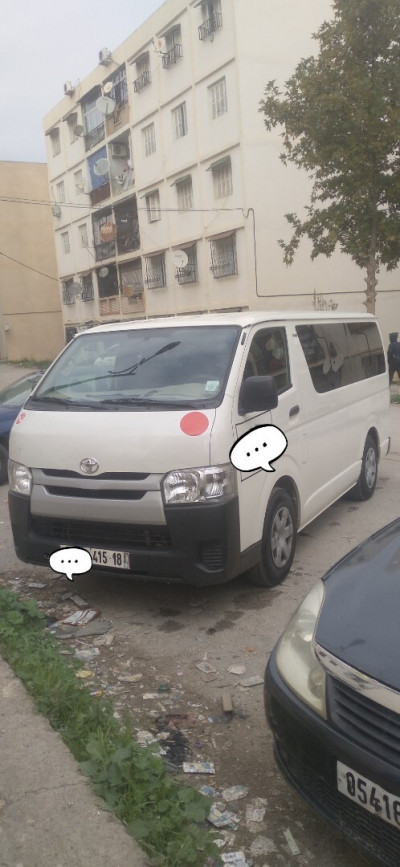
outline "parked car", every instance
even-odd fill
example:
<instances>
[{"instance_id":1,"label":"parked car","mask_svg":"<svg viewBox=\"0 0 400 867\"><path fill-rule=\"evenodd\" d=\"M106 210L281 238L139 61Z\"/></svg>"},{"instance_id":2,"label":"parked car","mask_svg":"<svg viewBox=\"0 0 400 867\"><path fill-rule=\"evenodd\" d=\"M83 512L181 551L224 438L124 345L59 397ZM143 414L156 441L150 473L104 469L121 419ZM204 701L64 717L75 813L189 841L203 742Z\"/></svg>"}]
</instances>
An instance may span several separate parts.
<instances>
[{"instance_id":1,"label":"parked car","mask_svg":"<svg viewBox=\"0 0 400 867\"><path fill-rule=\"evenodd\" d=\"M276 759L285 776L310 804L350 838L364 853L371 855L383 864L397 867L400 863L400 577L400 518L375 534L345 557L320 580L294 614L273 652L266 670L265 683L266 712L274 735Z\"/></svg>"},{"instance_id":2,"label":"parked car","mask_svg":"<svg viewBox=\"0 0 400 867\"><path fill-rule=\"evenodd\" d=\"M0 484L3 484L7 479L8 449L11 428L22 406L30 394L33 388L39 381L45 371L40 370L26 375L20 378L10 385L0 391Z\"/></svg>"}]
</instances>

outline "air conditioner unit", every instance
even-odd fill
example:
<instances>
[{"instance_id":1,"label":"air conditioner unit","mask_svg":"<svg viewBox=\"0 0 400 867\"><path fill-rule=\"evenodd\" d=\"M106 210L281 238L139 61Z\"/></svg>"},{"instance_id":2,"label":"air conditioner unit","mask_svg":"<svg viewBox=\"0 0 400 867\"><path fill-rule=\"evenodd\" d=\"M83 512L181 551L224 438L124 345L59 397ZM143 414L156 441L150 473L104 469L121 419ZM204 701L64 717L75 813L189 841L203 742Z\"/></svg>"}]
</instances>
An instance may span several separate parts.
<instances>
[{"instance_id":1,"label":"air conditioner unit","mask_svg":"<svg viewBox=\"0 0 400 867\"><path fill-rule=\"evenodd\" d=\"M75 89L71 82L72 81L68 81L64 83L64 94L70 96L74 93L74 89Z\"/></svg>"},{"instance_id":2,"label":"air conditioner unit","mask_svg":"<svg viewBox=\"0 0 400 867\"><path fill-rule=\"evenodd\" d=\"M114 157L120 157L129 158L129 148L127 144L121 143L111 143L111 155Z\"/></svg>"},{"instance_id":3,"label":"air conditioner unit","mask_svg":"<svg viewBox=\"0 0 400 867\"><path fill-rule=\"evenodd\" d=\"M102 48L99 53L99 63L107 66L112 60L111 51L107 48Z\"/></svg>"}]
</instances>

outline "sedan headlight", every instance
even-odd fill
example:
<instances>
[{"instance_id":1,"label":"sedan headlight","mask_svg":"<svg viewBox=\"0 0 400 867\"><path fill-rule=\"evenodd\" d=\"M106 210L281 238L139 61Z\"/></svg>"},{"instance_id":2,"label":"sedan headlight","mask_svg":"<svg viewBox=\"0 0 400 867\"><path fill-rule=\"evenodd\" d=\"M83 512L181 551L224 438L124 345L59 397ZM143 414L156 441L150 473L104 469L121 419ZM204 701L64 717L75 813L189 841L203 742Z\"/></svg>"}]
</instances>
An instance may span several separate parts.
<instances>
[{"instance_id":1,"label":"sedan headlight","mask_svg":"<svg viewBox=\"0 0 400 867\"><path fill-rule=\"evenodd\" d=\"M325 672L317 660L314 650L314 637L319 614L322 606L325 592L323 582L319 580L292 617L279 642L276 654L276 662L280 674L287 684L300 698L322 717L326 718L325 682L326 678Z\"/></svg>"},{"instance_id":2,"label":"sedan headlight","mask_svg":"<svg viewBox=\"0 0 400 867\"><path fill-rule=\"evenodd\" d=\"M9 460L8 465L8 470L10 491L28 496L31 494L32 486L32 474L30 469L24 465L22 465L13 461Z\"/></svg>"},{"instance_id":3,"label":"sedan headlight","mask_svg":"<svg viewBox=\"0 0 400 867\"><path fill-rule=\"evenodd\" d=\"M236 492L236 471L230 463L225 465L170 471L164 478L162 482L165 504L197 503L228 499Z\"/></svg>"}]
</instances>

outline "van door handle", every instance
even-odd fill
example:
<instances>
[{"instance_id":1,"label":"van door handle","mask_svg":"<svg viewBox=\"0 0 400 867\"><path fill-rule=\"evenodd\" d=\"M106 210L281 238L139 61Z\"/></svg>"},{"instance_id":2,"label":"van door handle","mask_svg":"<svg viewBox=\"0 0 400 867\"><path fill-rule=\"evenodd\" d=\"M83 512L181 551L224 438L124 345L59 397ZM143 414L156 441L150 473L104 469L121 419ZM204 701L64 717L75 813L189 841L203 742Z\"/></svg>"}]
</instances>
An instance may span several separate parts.
<instances>
[{"instance_id":1,"label":"van door handle","mask_svg":"<svg viewBox=\"0 0 400 867\"><path fill-rule=\"evenodd\" d=\"M291 417L298 414L300 410L300 409L299 405L296 405L292 407L289 412L289 417Z\"/></svg>"}]
</instances>

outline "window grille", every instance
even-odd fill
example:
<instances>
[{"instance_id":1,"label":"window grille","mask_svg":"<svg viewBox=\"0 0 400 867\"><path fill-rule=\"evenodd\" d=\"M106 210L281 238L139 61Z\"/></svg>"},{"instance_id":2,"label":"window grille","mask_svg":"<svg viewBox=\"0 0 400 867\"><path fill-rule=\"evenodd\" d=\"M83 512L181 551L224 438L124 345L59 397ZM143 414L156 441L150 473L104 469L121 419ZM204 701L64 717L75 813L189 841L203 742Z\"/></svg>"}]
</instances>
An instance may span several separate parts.
<instances>
[{"instance_id":1,"label":"window grille","mask_svg":"<svg viewBox=\"0 0 400 867\"><path fill-rule=\"evenodd\" d=\"M236 238L234 233L224 237L214 239L210 242L211 250L211 264L210 269L214 277L217 278L234 275L238 273L237 265L236 244Z\"/></svg>"},{"instance_id":2,"label":"window grille","mask_svg":"<svg viewBox=\"0 0 400 867\"><path fill-rule=\"evenodd\" d=\"M164 253L159 255L148 257L146 261L145 286L149 289L161 288L166 286L165 255Z\"/></svg>"}]
</instances>

